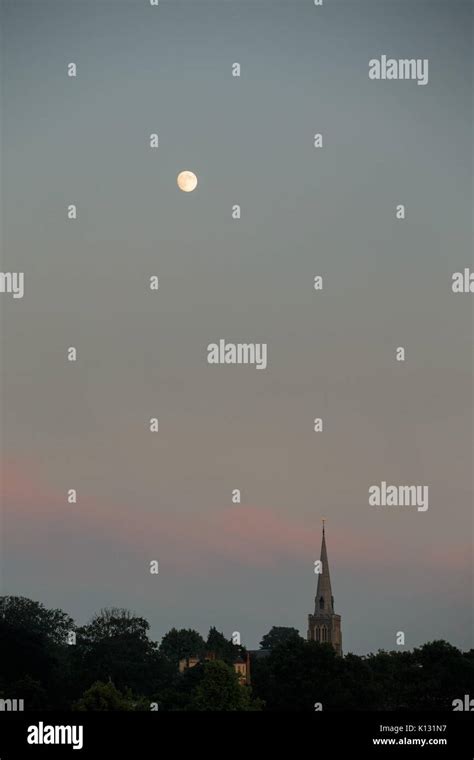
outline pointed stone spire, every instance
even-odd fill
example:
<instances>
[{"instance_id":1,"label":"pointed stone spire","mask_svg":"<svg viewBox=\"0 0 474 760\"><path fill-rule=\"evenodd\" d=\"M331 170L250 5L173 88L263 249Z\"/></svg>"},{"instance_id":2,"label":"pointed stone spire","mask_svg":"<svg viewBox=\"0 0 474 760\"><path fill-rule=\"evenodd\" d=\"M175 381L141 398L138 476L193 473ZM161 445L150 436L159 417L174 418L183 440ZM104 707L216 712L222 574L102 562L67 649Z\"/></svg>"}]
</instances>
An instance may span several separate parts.
<instances>
[{"instance_id":1,"label":"pointed stone spire","mask_svg":"<svg viewBox=\"0 0 474 760\"><path fill-rule=\"evenodd\" d=\"M320 559L322 566L321 572L318 576L317 590L315 600L315 615L328 614L334 613L334 600L332 594L329 567L325 536L325 521L323 518L322 541Z\"/></svg>"},{"instance_id":2,"label":"pointed stone spire","mask_svg":"<svg viewBox=\"0 0 474 760\"><path fill-rule=\"evenodd\" d=\"M332 594L329 567L325 536L325 526L323 521L322 541L320 558L321 566L321 571L318 575L318 579L314 614L308 615L308 623L307 640L323 644L330 643L334 648L337 655L342 656L342 643L341 616L334 613L334 602Z\"/></svg>"}]
</instances>

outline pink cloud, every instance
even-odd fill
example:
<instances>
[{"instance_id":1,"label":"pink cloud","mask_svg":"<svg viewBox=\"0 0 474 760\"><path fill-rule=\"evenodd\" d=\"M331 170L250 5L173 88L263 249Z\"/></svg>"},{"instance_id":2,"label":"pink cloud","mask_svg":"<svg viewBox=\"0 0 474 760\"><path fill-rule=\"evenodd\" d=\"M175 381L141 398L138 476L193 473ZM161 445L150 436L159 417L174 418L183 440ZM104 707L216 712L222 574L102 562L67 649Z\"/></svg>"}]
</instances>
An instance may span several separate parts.
<instances>
[{"instance_id":1,"label":"pink cloud","mask_svg":"<svg viewBox=\"0 0 474 760\"><path fill-rule=\"evenodd\" d=\"M175 574L208 572L212 568L221 569L225 563L257 568L271 568L283 563L311 563L318 558L320 542L320 525L317 517L309 528L307 518L289 513L285 514L264 506L239 505L211 506L203 510L176 512L159 508L154 512L142 510L134 505L93 503L82 498L77 505L67 505L65 492L44 481L31 463L9 461L3 468L2 499L4 507L8 545L22 551L48 552L59 557L72 540L99 556L102 550L108 558L112 553L126 558L159 557ZM334 521L329 540L331 563L342 567L366 570L375 567L396 571L401 562L399 542L380 542L377 522L370 530L351 530ZM410 559L432 573L444 566L454 570L466 569L470 552L441 543L423 558L412 554Z\"/></svg>"}]
</instances>

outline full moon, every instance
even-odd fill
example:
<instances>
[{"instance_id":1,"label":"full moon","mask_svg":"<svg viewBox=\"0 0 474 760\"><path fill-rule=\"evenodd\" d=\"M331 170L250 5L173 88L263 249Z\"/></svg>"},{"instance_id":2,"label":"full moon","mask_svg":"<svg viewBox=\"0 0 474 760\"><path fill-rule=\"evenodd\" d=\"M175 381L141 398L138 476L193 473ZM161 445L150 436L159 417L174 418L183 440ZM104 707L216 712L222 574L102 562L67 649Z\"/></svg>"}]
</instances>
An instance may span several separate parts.
<instances>
[{"instance_id":1,"label":"full moon","mask_svg":"<svg viewBox=\"0 0 474 760\"><path fill-rule=\"evenodd\" d=\"M190 192L194 191L197 186L198 182L197 176L193 172L189 171L183 171L178 174L177 180L177 184L180 190L184 192Z\"/></svg>"}]
</instances>

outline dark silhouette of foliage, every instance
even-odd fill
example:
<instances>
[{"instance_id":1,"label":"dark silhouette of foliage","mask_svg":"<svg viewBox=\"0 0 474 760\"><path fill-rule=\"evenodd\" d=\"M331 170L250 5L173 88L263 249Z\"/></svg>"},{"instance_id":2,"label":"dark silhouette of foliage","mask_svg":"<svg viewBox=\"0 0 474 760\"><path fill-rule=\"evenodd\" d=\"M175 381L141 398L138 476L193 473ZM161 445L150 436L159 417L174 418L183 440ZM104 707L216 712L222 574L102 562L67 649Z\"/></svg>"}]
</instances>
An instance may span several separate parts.
<instances>
[{"instance_id":1,"label":"dark silhouette of foliage","mask_svg":"<svg viewBox=\"0 0 474 760\"><path fill-rule=\"evenodd\" d=\"M280 644L290 640L303 640L297 629L290 627L273 626L269 632L264 635L260 643L260 649L273 649Z\"/></svg>"},{"instance_id":2,"label":"dark silhouette of foliage","mask_svg":"<svg viewBox=\"0 0 474 760\"><path fill-rule=\"evenodd\" d=\"M204 656L206 649L206 644L203 638L197 631L190 629L182 629L178 630L173 627L163 638L160 647L160 653L172 663L177 666L180 659L195 656Z\"/></svg>"},{"instance_id":3,"label":"dark silhouette of foliage","mask_svg":"<svg viewBox=\"0 0 474 760\"><path fill-rule=\"evenodd\" d=\"M451 710L454 700L462 700L466 694L474 697L474 649L463 652L445 641L432 641L410 651L382 651L364 656L349 654L339 658L330 645L304 641L294 628L274 627L262 638L261 650L251 656L251 687L240 682L232 666L238 656L247 657L244 647L236 646L214 627L210 629L206 642L195 629L173 629L164 636L160 646L149 638L149 624L145 619L123 609L102 609L86 626L76 627L71 617L61 610L48 610L40 603L21 597L0 597L0 699L24 699L26 710L50 709L103 711L120 710L150 710L155 702L164 711L245 711L254 710L281 711L314 711L320 703L324 710ZM179 673L179 660L194 656L201 658L198 664ZM72 631L77 635L75 645L67 637ZM214 659L204 660L211 652Z\"/></svg>"}]
</instances>

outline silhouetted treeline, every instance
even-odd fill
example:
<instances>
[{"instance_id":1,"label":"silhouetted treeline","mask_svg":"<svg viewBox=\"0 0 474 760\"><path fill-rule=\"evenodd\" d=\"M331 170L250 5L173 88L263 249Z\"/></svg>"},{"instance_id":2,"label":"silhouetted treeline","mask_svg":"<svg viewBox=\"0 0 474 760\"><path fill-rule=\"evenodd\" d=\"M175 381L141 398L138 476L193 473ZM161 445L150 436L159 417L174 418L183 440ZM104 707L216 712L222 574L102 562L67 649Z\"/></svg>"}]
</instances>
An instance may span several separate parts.
<instances>
[{"instance_id":1,"label":"silhouetted treeline","mask_svg":"<svg viewBox=\"0 0 474 760\"><path fill-rule=\"evenodd\" d=\"M0 700L23 699L25 710L51 709L74 710L238 710L303 711L348 709L353 710L452 709L453 700L474 694L474 650L462 652L445 641L434 641L412 651L380 652L363 657L349 654L342 658L336 656L330 645L303 641L296 629L273 627L262 639L260 652L251 656L251 686L241 683L233 667L235 660L246 661L245 647L235 645L212 627L206 640L196 631L172 629L158 644L149 638L149 623L124 609L103 609L85 626L76 626L72 618L61 610L48 610L41 604L22 597L0 598ZM200 663L179 673L179 661L191 657L200 657ZM205 660L210 651L214 659Z\"/></svg>"}]
</instances>

